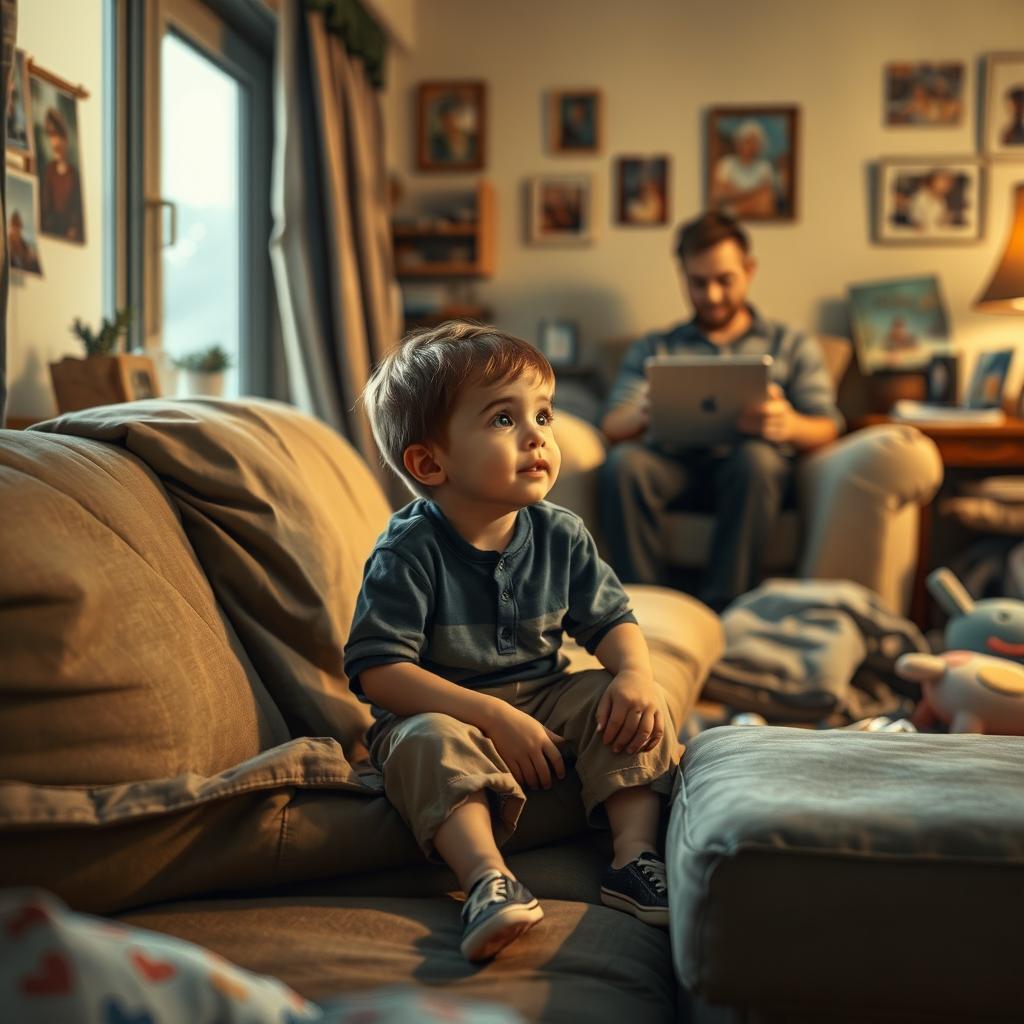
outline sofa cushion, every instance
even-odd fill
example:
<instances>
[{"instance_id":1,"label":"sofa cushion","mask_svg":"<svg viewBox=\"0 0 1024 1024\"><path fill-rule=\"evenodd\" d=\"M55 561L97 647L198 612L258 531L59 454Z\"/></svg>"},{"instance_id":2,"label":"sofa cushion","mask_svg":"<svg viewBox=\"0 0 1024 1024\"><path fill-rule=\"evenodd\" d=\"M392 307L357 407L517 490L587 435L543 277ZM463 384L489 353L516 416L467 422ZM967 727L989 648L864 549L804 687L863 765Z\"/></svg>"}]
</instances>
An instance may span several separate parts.
<instances>
[{"instance_id":1,"label":"sofa cushion","mask_svg":"<svg viewBox=\"0 0 1024 1024\"><path fill-rule=\"evenodd\" d=\"M105 444L28 432L0 431L0 506L4 511L0 544L0 778L45 784L102 785L175 775L187 771L212 775L288 738L286 727L213 595L173 507L150 472L135 458Z\"/></svg>"},{"instance_id":2,"label":"sofa cushion","mask_svg":"<svg viewBox=\"0 0 1024 1024\"><path fill-rule=\"evenodd\" d=\"M957 1019L1020 1008L1018 927L1024 911L1024 739L1017 737L895 734L767 728L715 728L698 736L687 751L670 823L667 850L675 962L679 980L709 1001L779 1008L794 1004L833 1009L839 991L846 1008L883 1006L889 1011L947 1012ZM982 984L964 985L964 978L984 979Z\"/></svg>"},{"instance_id":3,"label":"sofa cushion","mask_svg":"<svg viewBox=\"0 0 1024 1024\"><path fill-rule=\"evenodd\" d=\"M147 464L178 507L186 532L222 606L294 735L331 735L340 740L352 761L363 757L362 734L370 720L369 710L350 693L342 668L342 655L366 558L387 520L390 510L375 477L351 446L330 428L282 403L247 399L243 402L206 399L182 401L144 401L84 410L38 425L33 429L90 438L121 446Z\"/></svg>"},{"instance_id":4,"label":"sofa cushion","mask_svg":"<svg viewBox=\"0 0 1024 1024\"><path fill-rule=\"evenodd\" d=\"M467 964L459 951L460 930L459 903L450 898L416 899L311 896L303 899L263 899L193 902L148 908L122 915L124 922L168 933L208 947L249 970L272 974L306 997L320 1001L332 995L400 983L430 986L447 994L497 1001L516 1009L529 1021L675 1022L675 988L667 933L606 907L545 899L545 919L493 960L481 966Z\"/></svg>"}]
</instances>

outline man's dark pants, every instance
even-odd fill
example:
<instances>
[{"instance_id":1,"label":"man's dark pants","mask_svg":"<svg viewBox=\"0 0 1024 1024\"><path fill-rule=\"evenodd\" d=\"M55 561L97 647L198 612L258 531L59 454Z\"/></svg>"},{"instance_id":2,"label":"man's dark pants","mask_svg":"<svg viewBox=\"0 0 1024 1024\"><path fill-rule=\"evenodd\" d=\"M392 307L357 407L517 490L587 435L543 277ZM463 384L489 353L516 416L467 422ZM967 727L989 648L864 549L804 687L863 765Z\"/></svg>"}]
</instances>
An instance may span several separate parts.
<instances>
[{"instance_id":1,"label":"man's dark pants","mask_svg":"<svg viewBox=\"0 0 1024 1024\"><path fill-rule=\"evenodd\" d=\"M751 438L740 442L722 455L700 450L669 457L640 443L626 442L611 446L600 476L601 523L613 567L623 582L653 584L666 580L666 522L670 511L693 504L712 512L716 521L700 597L716 610L760 583L762 554L775 531L784 500L788 497L793 474L793 456L766 441Z\"/></svg>"}]
</instances>

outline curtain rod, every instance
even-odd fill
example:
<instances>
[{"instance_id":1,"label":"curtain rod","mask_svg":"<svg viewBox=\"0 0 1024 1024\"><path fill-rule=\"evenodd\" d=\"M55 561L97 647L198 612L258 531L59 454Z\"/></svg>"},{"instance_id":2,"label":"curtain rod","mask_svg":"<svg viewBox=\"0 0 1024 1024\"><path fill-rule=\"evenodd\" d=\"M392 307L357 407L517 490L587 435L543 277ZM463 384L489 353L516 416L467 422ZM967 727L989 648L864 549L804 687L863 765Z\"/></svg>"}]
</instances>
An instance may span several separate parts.
<instances>
[{"instance_id":1,"label":"curtain rod","mask_svg":"<svg viewBox=\"0 0 1024 1024\"><path fill-rule=\"evenodd\" d=\"M28 57L27 66L29 73L46 80L60 89L72 94L81 100L89 98L89 92L80 85L74 85L54 73L43 68L32 59Z\"/></svg>"}]
</instances>

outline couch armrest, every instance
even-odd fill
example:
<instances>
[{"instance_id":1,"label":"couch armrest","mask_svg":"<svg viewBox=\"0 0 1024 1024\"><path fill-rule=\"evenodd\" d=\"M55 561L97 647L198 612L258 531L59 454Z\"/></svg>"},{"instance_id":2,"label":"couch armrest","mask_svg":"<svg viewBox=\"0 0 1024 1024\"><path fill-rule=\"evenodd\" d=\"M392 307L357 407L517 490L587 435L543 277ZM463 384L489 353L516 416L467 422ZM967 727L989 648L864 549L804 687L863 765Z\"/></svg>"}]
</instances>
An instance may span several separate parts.
<instances>
[{"instance_id":1,"label":"couch armrest","mask_svg":"<svg viewBox=\"0 0 1024 1024\"><path fill-rule=\"evenodd\" d=\"M943 480L943 464L935 442L910 425L878 425L851 434L801 460L798 475L802 519L806 532L798 574L804 578L842 578L859 582L878 593L894 611L905 613L917 558L918 508L933 498Z\"/></svg>"},{"instance_id":2,"label":"couch armrest","mask_svg":"<svg viewBox=\"0 0 1024 1024\"><path fill-rule=\"evenodd\" d=\"M554 433L561 451L562 462L558 479L547 499L578 514L596 539L599 534L599 523L597 485L597 471L606 458L606 444L602 434L596 427L579 417L563 411L557 411L554 423Z\"/></svg>"}]
</instances>

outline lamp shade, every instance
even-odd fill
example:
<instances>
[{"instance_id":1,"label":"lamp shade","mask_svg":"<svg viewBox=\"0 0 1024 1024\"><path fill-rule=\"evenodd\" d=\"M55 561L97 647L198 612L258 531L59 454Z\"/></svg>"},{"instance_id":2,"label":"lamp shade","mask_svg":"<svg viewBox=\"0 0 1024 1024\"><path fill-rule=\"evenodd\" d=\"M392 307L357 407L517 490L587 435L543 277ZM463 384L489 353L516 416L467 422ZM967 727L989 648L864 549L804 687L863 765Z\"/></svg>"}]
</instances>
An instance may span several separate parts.
<instances>
[{"instance_id":1,"label":"lamp shade","mask_svg":"<svg viewBox=\"0 0 1024 1024\"><path fill-rule=\"evenodd\" d=\"M1024 182L1017 185L1010 236L1003 254L989 283L975 303L974 308L983 312L1024 314Z\"/></svg>"}]
</instances>

